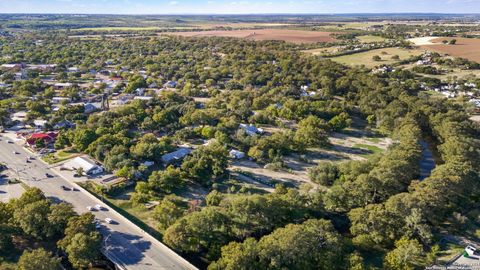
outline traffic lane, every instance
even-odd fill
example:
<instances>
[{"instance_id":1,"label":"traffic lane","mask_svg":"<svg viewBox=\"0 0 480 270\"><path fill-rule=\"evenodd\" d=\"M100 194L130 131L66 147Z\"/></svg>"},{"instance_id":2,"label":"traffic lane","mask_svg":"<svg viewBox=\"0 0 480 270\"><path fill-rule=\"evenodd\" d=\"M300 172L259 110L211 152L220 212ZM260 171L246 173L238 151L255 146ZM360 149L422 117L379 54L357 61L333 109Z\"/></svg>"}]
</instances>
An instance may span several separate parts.
<instances>
[{"instance_id":1,"label":"traffic lane","mask_svg":"<svg viewBox=\"0 0 480 270\"><path fill-rule=\"evenodd\" d=\"M113 247L112 252L120 259L123 264L128 265L130 269L138 269L144 269L147 267L167 269L185 269L188 267L180 267L176 260L168 255L172 251L163 246L156 245L153 248L151 242L141 236L144 232L137 227L129 226L129 224L108 224L103 222L103 226L114 232L110 238ZM25 150L20 146L14 144L10 144L6 146L12 150L12 160L21 177L28 181L29 185L40 188L49 197L55 200L65 201L72 204L77 212L82 213L86 212L87 206L93 206L97 201L92 199L78 191L64 191L61 187L62 185L69 186L70 182L54 174L52 178L46 178L44 173L52 170L44 163L36 159L27 164L25 160L28 154L21 154L13 155L14 148L18 153L25 153ZM95 211L93 213L98 220L104 221L108 217L116 221L121 221L124 217L114 211ZM123 253L124 250L130 250L126 257ZM106 237L109 235L102 234Z\"/></svg>"}]
</instances>

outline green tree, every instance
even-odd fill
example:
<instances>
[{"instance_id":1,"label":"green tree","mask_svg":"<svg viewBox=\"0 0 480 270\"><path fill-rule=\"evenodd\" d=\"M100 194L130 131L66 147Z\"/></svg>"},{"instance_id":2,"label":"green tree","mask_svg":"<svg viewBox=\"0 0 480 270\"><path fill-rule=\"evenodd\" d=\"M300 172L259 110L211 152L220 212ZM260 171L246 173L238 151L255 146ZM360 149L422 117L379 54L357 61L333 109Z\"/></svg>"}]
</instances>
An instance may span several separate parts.
<instances>
[{"instance_id":1,"label":"green tree","mask_svg":"<svg viewBox=\"0 0 480 270\"><path fill-rule=\"evenodd\" d=\"M89 129L81 129L76 131L75 131L73 135L73 143L75 147L78 151L83 151L87 149L91 143L92 143L96 140L97 136L94 131L93 131Z\"/></svg>"},{"instance_id":2,"label":"green tree","mask_svg":"<svg viewBox=\"0 0 480 270\"><path fill-rule=\"evenodd\" d=\"M419 267L423 266L424 262L423 261L424 253L422 245L416 240L411 240L405 237L395 242L395 249L387 253L385 257L384 266L388 269L397 270L401 270L416 269Z\"/></svg>"},{"instance_id":3,"label":"green tree","mask_svg":"<svg viewBox=\"0 0 480 270\"><path fill-rule=\"evenodd\" d=\"M328 143L328 139L327 132L329 128L327 123L323 120L315 116L309 116L301 121L300 120L298 129L295 134L294 139L298 144L307 147L312 147L325 145Z\"/></svg>"},{"instance_id":4,"label":"green tree","mask_svg":"<svg viewBox=\"0 0 480 270\"><path fill-rule=\"evenodd\" d=\"M180 170L173 167L174 166L170 166L164 171L155 171L150 175L148 179L148 183L149 187L158 192L167 193L171 193L175 189L177 189L183 186L183 181Z\"/></svg>"},{"instance_id":5,"label":"green tree","mask_svg":"<svg viewBox=\"0 0 480 270\"><path fill-rule=\"evenodd\" d=\"M27 234L38 239L45 240L53 236L55 232L53 228L48 219L50 212L50 205L45 199L40 201L32 202L19 209L15 209L14 214L14 218L19 227Z\"/></svg>"},{"instance_id":6,"label":"green tree","mask_svg":"<svg viewBox=\"0 0 480 270\"><path fill-rule=\"evenodd\" d=\"M65 237L58 242L58 246L67 253L69 260L75 268L87 268L93 261L99 257L101 245L101 235L95 230L94 217L92 213L86 213L79 216L76 216L69 219L65 232Z\"/></svg>"},{"instance_id":7,"label":"green tree","mask_svg":"<svg viewBox=\"0 0 480 270\"><path fill-rule=\"evenodd\" d=\"M100 254L101 244L101 235L97 232L93 232L89 234L78 233L73 236L70 240L69 244L65 247L65 251L68 255L68 259L73 266L80 269L88 267L93 262L98 258Z\"/></svg>"},{"instance_id":8,"label":"green tree","mask_svg":"<svg viewBox=\"0 0 480 270\"><path fill-rule=\"evenodd\" d=\"M67 225L69 219L75 216L76 216L76 214L71 204L65 203L60 203L58 204L52 204L50 207L50 212L48 215L48 220L51 225L53 232L57 235L62 235Z\"/></svg>"},{"instance_id":9,"label":"green tree","mask_svg":"<svg viewBox=\"0 0 480 270\"><path fill-rule=\"evenodd\" d=\"M326 186L331 186L335 180L339 177L339 172L338 168L335 164L328 162L323 162L325 163L321 163L317 166L310 169L309 169L308 173L311 180L316 183Z\"/></svg>"},{"instance_id":10,"label":"green tree","mask_svg":"<svg viewBox=\"0 0 480 270\"><path fill-rule=\"evenodd\" d=\"M330 222L325 220L316 220L310 219L301 224L290 224L283 228L279 228L270 234L263 237L257 242L254 238L249 238L240 244L233 242L222 248L222 257L216 262L211 265L208 269L341 269L344 264L344 257L338 255L343 253L344 249L343 239L335 230Z\"/></svg>"},{"instance_id":11,"label":"green tree","mask_svg":"<svg viewBox=\"0 0 480 270\"><path fill-rule=\"evenodd\" d=\"M153 213L153 217L159 222L159 229L163 231L173 224L173 223L184 215L186 208L185 203L180 197L173 195L165 196L158 206L156 206Z\"/></svg>"},{"instance_id":12,"label":"green tree","mask_svg":"<svg viewBox=\"0 0 480 270\"><path fill-rule=\"evenodd\" d=\"M60 269L61 258L55 256L51 253L41 248L30 251L24 251L19 260L17 265L18 269L23 270L51 270Z\"/></svg>"},{"instance_id":13,"label":"green tree","mask_svg":"<svg viewBox=\"0 0 480 270\"><path fill-rule=\"evenodd\" d=\"M331 129L335 131L343 130L351 125L352 121L347 113L343 112L331 119L328 123Z\"/></svg>"},{"instance_id":14,"label":"green tree","mask_svg":"<svg viewBox=\"0 0 480 270\"><path fill-rule=\"evenodd\" d=\"M187 177L203 185L209 185L213 179L223 174L228 165L228 153L226 147L216 142L206 146L201 147L193 151L190 155L186 157L181 167L182 171L186 173Z\"/></svg>"}]
</instances>

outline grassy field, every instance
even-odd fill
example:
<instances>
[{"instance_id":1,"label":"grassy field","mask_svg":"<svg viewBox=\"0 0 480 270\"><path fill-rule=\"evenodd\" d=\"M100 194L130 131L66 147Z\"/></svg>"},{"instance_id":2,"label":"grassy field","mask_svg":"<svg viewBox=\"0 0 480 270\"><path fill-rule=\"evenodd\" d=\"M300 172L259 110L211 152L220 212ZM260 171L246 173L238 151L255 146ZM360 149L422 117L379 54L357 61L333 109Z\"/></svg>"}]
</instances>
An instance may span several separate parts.
<instances>
[{"instance_id":1,"label":"grassy field","mask_svg":"<svg viewBox=\"0 0 480 270\"><path fill-rule=\"evenodd\" d=\"M383 42L387 40L388 39L379 36L367 35L363 36L358 36L357 39L362 43L366 43Z\"/></svg>"},{"instance_id":2,"label":"grassy field","mask_svg":"<svg viewBox=\"0 0 480 270\"><path fill-rule=\"evenodd\" d=\"M378 49L365 52L356 53L356 54L347 55L331 58L331 60L338 62L342 64L354 66L357 65L364 65L370 68L381 65L388 64L392 64L405 59L422 54L425 51L417 49L410 50L399 48L384 48L382 49ZM377 55L382 59L379 61L374 61L372 58ZM398 61L391 58L396 55L400 56Z\"/></svg>"},{"instance_id":3,"label":"grassy field","mask_svg":"<svg viewBox=\"0 0 480 270\"><path fill-rule=\"evenodd\" d=\"M337 46L332 47L322 48L306 50L305 50L301 52L305 53L317 56L322 56L336 53L341 49Z\"/></svg>"},{"instance_id":4,"label":"grassy field","mask_svg":"<svg viewBox=\"0 0 480 270\"><path fill-rule=\"evenodd\" d=\"M78 155L79 154L77 151L73 150L63 150L55 153L49 154L43 157L42 159L46 162L50 164L58 163L69 159L74 157Z\"/></svg>"},{"instance_id":5,"label":"grassy field","mask_svg":"<svg viewBox=\"0 0 480 270\"><path fill-rule=\"evenodd\" d=\"M376 146L364 144L356 144L352 147L355 148L367 150L371 153L364 154L360 155L366 158L372 155L383 152L384 150Z\"/></svg>"}]
</instances>

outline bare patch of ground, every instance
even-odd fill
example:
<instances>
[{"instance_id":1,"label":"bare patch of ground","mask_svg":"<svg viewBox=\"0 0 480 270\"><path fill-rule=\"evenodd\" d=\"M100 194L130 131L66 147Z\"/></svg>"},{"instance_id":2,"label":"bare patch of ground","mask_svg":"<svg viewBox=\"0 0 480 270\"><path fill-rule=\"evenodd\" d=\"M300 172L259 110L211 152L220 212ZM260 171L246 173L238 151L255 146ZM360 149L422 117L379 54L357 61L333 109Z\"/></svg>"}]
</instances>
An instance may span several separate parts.
<instances>
[{"instance_id":1,"label":"bare patch of ground","mask_svg":"<svg viewBox=\"0 0 480 270\"><path fill-rule=\"evenodd\" d=\"M430 45L435 44L432 41L432 40L437 38L438 37L434 37L428 36L430 37L420 37L408 39L408 40L417 46Z\"/></svg>"},{"instance_id":2,"label":"bare patch of ground","mask_svg":"<svg viewBox=\"0 0 480 270\"><path fill-rule=\"evenodd\" d=\"M429 49L434 51L451 55L451 56L465 58L472 61L480 62L480 39L471 38L441 37L432 40L433 44L421 46L424 48ZM456 45L444 44L441 42L445 40L449 41L453 39L457 39Z\"/></svg>"},{"instance_id":3,"label":"bare patch of ground","mask_svg":"<svg viewBox=\"0 0 480 270\"><path fill-rule=\"evenodd\" d=\"M229 37L249 39L258 41L269 40L278 40L296 43L305 43L328 42L335 42L334 38L330 36L332 32L307 31L299 30L276 29L257 29L253 30L230 30L232 31L224 30L198 31L188 32L173 32L161 33L161 35L172 35L188 37Z\"/></svg>"},{"instance_id":4,"label":"bare patch of ground","mask_svg":"<svg viewBox=\"0 0 480 270\"><path fill-rule=\"evenodd\" d=\"M473 116L469 119L475 122L480 123L480 115L476 115L474 116Z\"/></svg>"}]
</instances>

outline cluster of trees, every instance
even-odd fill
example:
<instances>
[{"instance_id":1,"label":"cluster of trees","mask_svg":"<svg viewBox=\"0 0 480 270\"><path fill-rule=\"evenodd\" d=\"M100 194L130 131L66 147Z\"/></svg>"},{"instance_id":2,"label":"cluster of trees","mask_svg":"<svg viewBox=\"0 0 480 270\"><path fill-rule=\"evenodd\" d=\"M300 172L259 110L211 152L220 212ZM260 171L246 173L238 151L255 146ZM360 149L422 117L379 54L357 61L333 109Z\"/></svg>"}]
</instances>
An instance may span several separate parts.
<instances>
[{"instance_id":1,"label":"cluster of trees","mask_svg":"<svg viewBox=\"0 0 480 270\"><path fill-rule=\"evenodd\" d=\"M342 255L346 250L346 243L342 236L339 234L328 220L310 219L300 224L290 224L282 228L277 229L270 234L262 237L257 241L255 238L247 238L243 243L233 242L221 248L222 257L219 260L209 265L208 269L317 269L339 269L347 266L346 258Z\"/></svg>"},{"instance_id":2,"label":"cluster of trees","mask_svg":"<svg viewBox=\"0 0 480 270\"><path fill-rule=\"evenodd\" d=\"M19 259L16 269L26 270L31 269L57 269L60 265L61 258L55 255L62 251L66 256L73 267L79 269L88 267L100 257L101 235L96 231L93 215L89 213L78 216L71 205L64 203L54 204L47 199L41 191L35 188L28 188L20 198L11 200L7 203L0 202L0 259L9 260L9 256L16 252L23 252ZM18 245L25 241L27 245Z\"/></svg>"},{"instance_id":3,"label":"cluster of trees","mask_svg":"<svg viewBox=\"0 0 480 270\"><path fill-rule=\"evenodd\" d=\"M317 197L301 193L295 190L278 187L275 193L264 195L238 195L229 197L215 191L207 196L207 206L200 211L195 211L176 220L165 232L164 241L173 248L186 253L201 254L211 260L219 258L222 247L232 241L244 240L249 237L260 236L270 232L276 228L292 223L302 222L310 217L314 217L321 214L321 206L315 202Z\"/></svg>"},{"instance_id":4,"label":"cluster of trees","mask_svg":"<svg viewBox=\"0 0 480 270\"><path fill-rule=\"evenodd\" d=\"M228 153L225 147L217 142L214 142L207 146L203 146L196 149L188 156L184 160L180 168L176 168L169 166L164 171L153 171L149 176L147 182L138 182L135 188L135 193L130 200L135 203L144 203L153 199L180 189L189 181L208 187L211 186L216 179L224 174L228 164Z\"/></svg>"}]
</instances>

